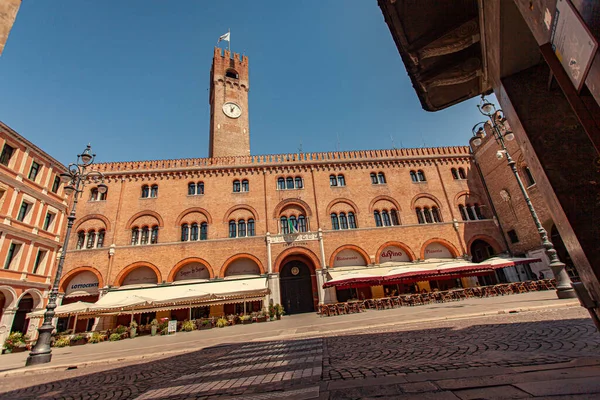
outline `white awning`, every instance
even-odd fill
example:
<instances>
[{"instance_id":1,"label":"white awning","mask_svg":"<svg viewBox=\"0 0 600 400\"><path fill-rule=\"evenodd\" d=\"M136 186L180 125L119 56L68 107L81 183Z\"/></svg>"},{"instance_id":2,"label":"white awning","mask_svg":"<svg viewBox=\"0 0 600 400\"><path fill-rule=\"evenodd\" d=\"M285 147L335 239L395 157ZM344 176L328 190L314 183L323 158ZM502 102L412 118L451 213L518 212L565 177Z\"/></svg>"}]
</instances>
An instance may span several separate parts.
<instances>
[{"instance_id":1,"label":"white awning","mask_svg":"<svg viewBox=\"0 0 600 400\"><path fill-rule=\"evenodd\" d=\"M91 303L78 301L73 303L68 304L59 306L55 308L55 317L59 318L68 316L76 314L86 313L95 304ZM41 309L27 314L27 318L43 318L45 313L46 309Z\"/></svg>"},{"instance_id":2,"label":"white awning","mask_svg":"<svg viewBox=\"0 0 600 400\"><path fill-rule=\"evenodd\" d=\"M542 260L539 258L533 258L511 257L493 257L488 259L481 262L481 264L489 264L492 268L496 269L518 265L525 264L541 262Z\"/></svg>"},{"instance_id":3,"label":"white awning","mask_svg":"<svg viewBox=\"0 0 600 400\"><path fill-rule=\"evenodd\" d=\"M124 287L110 291L91 307L91 310L99 314L118 311L137 312L161 309L165 310L169 309L186 308L192 306L207 305L232 301L236 299L245 300L260 298L270 292L267 286L267 279L262 276L242 279L230 279L215 281L205 281L189 283L162 284L142 287Z\"/></svg>"}]
</instances>

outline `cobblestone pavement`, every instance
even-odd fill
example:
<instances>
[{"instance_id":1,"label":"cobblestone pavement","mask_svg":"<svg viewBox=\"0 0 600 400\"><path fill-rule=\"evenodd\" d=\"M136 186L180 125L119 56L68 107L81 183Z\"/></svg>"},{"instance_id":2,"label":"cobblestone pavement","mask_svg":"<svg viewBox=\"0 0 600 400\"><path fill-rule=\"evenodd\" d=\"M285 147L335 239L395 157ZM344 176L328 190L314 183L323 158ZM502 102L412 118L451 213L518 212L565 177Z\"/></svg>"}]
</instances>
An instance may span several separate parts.
<instances>
[{"instance_id":1,"label":"cobblestone pavement","mask_svg":"<svg viewBox=\"0 0 600 400\"><path fill-rule=\"evenodd\" d=\"M495 368L524 368L600 355L600 337L584 310L571 308L528 312L460 320L391 326L375 329L363 329L350 333L296 339L223 345L172 357L108 365L96 365L78 369L0 378L0 399L158 399L223 398L236 397L252 400L278 398L308 399L315 398L356 398L377 397L375 390L366 395L362 392L345 390L341 388L345 383L357 385L370 379L383 379L389 385L399 379L406 381L407 377L465 371L469 375ZM428 381L392 387L399 393L429 390L441 395L447 393ZM600 369L585 370L585 376L595 376L594 381L598 381ZM509 386L511 390L531 396L514 386ZM336 390L329 387L333 384L338 385ZM397 394L387 398L399 398Z\"/></svg>"}]
</instances>

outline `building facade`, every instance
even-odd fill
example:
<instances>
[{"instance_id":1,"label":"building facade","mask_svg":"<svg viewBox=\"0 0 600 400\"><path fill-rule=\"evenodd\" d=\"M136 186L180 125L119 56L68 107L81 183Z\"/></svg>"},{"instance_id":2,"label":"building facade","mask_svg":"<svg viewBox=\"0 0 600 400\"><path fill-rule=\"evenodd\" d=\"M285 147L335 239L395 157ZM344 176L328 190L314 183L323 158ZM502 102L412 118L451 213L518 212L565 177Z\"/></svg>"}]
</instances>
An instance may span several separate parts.
<instances>
[{"instance_id":1,"label":"building facade","mask_svg":"<svg viewBox=\"0 0 600 400\"><path fill-rule=\"evenodd\" d=\"M4 124L0 123L0 225L0 261L2 265L0 272L0 344L11 331L18 331L35 336L37 325L29 323L26 314L33 310L43 308L56 270L58 252L62 245L61 236L66 224L66 215L67 203L58 175L66 170L64 166Z\"/></svg>"},{"instance_id":2,"label":"building facade","mask_svg":"<svg viewBox=\"0 0 600 400\"><path fill-rule=\"evenodd\" d=\"M63 295L62 304L78 301L92 302L117 288L162 284L167 288L179 282L208 280L214 282L263 276L268 281L269 295L252 305L256 311L269 302L282 304L289 313L315 311L318 304L332 302L349 294L322 286L334 270L345 267L375 267L386 262L424 260L432 257L452 259L473 256L475 251L482 259L507 250L467 146L434 148L287 154L251 156L246 142L248 114L248 58L216 49L211 72L211 125L210 154L222 154L234 143L234 155L208 158L105 163L93 166L105 175L108 192L102 196L90 182L83 194L69 246L60 291ZM233 314L239 305L224 302L204 307L203 315ZM193 316L195 310L157 310L145 319L167 317L182 319ZM383 287L374 287L362 296L377 296L383 293ZM455 281L419 284L454 286ZM476 285L472 278L465 278L461 285ZM79 321L78 331L88 322Z\"/></svg>"}]
</instances>

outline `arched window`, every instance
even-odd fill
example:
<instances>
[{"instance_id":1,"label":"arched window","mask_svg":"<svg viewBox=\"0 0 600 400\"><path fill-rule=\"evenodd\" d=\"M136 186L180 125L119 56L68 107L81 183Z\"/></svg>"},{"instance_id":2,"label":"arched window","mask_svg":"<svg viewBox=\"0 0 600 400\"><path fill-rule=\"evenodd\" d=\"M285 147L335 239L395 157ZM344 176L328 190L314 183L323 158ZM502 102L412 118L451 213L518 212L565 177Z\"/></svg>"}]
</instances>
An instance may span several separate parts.
<instances>
[{"instance_id":1,"label":"arched window","mask_svg":"<svg viewBox=\"0 0 600 400\"><path fill-rule=\"evenodd\" d=\"M424 172L422 170L418 170L417 173L417 177L420 182L425 182L426 180Z\"/></svg>"},{"instance_id":2,"label":"arched window","mask_svg":"<svg viewBox=\"0 0 600 400\"><path fill-rule=\"evenodd\" d=\"M376 173L371 173L370 175L371 179L371 183L374 184L378 184L378 181Z\"/></svg>"},{"instance_id":3,"label":"arched window","mask_svg":"<svg viewBox=\"0 0 600 400\"><path fill-rule=\"evenodd\" d=\"M277 189L280 190L285 190L285 178L281 177L277 179Z\"/></svg>"},{"instance_id":4,"label":"arched window","mask_svg":"<svg viewBox=\"0 0 600 400\"><path fill-rule=\"evenodd\" d=\"M418 181L418 180L416 172L411 170L410 172L410 176L413 183L419 182Z\"/></svg>"},{"instance_id":5,"label":"arched window","mask_svg":"<svg viewBox=\"0 0 600 400\"><path fill-rule=\"evenodd\" d=\"M292 177L288 177L287 179L286 177L286 189L294 189L294 181Z\"/></svg>"},{"instance_id":6,"label":"arched window","mask_svg":"<svg viewBox=\"0 0 600 400\"><path fill-rule=\"evenodd\" d=\"M379 227L383 226L383 224L381 216L379 212L380 211L374 211L374 215L376 226Z\"/></svg>"},{"instance_id":7,"label":"arched window","mask_svg":"<svg viewBox=\"0 0 600 400\"><path fill-rule=\"evenodd\" d=\"M451 171L453 179L455 179L455 180L459 179L459 176L456 168L452 168Z\"/></svg>"},{"instance_id":8,"label":"arched window","mask_svg":"<svg viewBox=\"0 0 600 400\"><path fill-rule=\"evenodd\" d=\"M298 218L298 231L301 232L307 232L307 227L306 218L304 215L300 215Z\"/></svg>"},{"instance_id":9,"label":"arched window","mask_svg":"<svg viewBox=\"0 0 600 400\"><path fill-rule=\"evenodd\" d=\"M200 240L207 240L208 228L208 224L205 222L203 222L200 226Z\"/></svg>"},{"instance_id":10,"label":"arched window","mask_svg":"<svg viewBox=\"0 0 600 400\"><path fill-rule=\"evenodd\" d=\"M247 228L247 235L250 236L255 236L255 224L254 219L248 219Z\"/></svg>"},{"instance_id":11,"label":"arched window","mask_svg":"<svg viewBox=\"0 0 600 400\"><path fill-rule=\"evenodd\" d=\"M332 230L340 230L339 221L337 214L333 213L331 215Z\"/></svg>"},{"instance_id":12,"label":"arched window","mask_svg":"<svg viewBox=\"0 0 600 400\"><path fill-rule=\"evenodd\" d=\"M429 207L425 207L424 206L423 211L425 218L426 223L433 223L433 220L430 208Z\"/></svg>"},{"instance_id":13,"label":"arched window","mask_svg":"<svg viewBox=\"0 0 600 400\"><path fill-rule=\"evenodd\" d=\"M91 190L90 201L98 201L99 197L99 192L97 188L92 188Z\"/></svg>"},{"instance_id":14,"label":"arched window","mask_svg":"<svg viewBox=\"0 0 600 400\"><path fill-rule=\"evenodd\" d=\"M139 228L135 227L133 229L132 227L131 241L131 245L137 245L139 241Z\"/></svg>"},{"instance_id":15,"label":"arched window","mask_svg":"<svg viewBox=\"0 0 600 400\"><path fill-rule=\"evenodd\" d=\"M385 226L391 226L391 222L389 214L386 210L383 210L381 213L384 227Z\"/></svg>"},{"instance_id":16,"label":"arched window","mask_svg":"<svg viewBox=\"0 0 600 400\"><path fill-rule=\"evenodd\" d=\"M339 215L340 228L343 229L348 229L348 221L345 213L341 212Z\"/></svg>"},{"instance_id":17,"label":"arched window","mask_svg":"<svg viewBox=\"0 0 600 400\"><path fill-rule=\"evenodd\" d=\"M103 229L101 229L100 231L99 229L97 241L96 248L102 248L104 243L105 234L105 230Z\"/></svg>"},{"instance_id":18,"label":"arched window","mask_svg":"<svg viewBox=\"0 0 600 400\"><path fill-rule=\"evenodd\" d=\"M296 177L295 180L295 188L298 189L302 189L303 187L303 181L301 177Z\"/></svg>"},{"instance_id":19,"label":"arched window","mask_svg":"<svg viewBox=\"0 0 600 400\"><path fill-rule=\"evenodd\" d=\"M78 235L76 247L76 249L80 249L83 247L85 240L85 231L81 230L83 231L79 231L77 235Z\"/></svg>"},{"instance_id":20,"label":"arched window","mask_svg":"<svg viewBox=\"0 0 600 400\"><path fill-rule=\"evenodd\" d=\"M249 181L245 179L242 182L242 189L241 187L242 192L249 192Z\"/></svg>"},{"instance_id":21,"label":"arched window","mask_svg":"<svg viewBox=\"0 0 600 400\"><path fill-rule=\"evenodd\" d=\"M390 212L391 219L392 225L397 226L399 226L400 225L399 220L398 213L396 209L392 209Z\"/></svg>"},{"instance_id":22,"label":"arched window","mask_svg":"<svg viewBox=\"0 0 600 400\"><path fill-rule=\"evenodd\" d=\"M197 241L198 239L198 225L197 223L193 223L191 226L190 233L190 240L193 241Z\"/></svg>"},{"instance_id":23,"label":"arched window","mask_svg":"<svg viewBox=\"0 0 600 400\"><path fill-rule=\"evenodd\" d=\"M189 228L188 224L183 224L181 227L181 241L188 241L189 237Z\"/></svg>"},{"instance_id":24,"label":"arched window","mask_svg":"<svg viewBox=\"0 0 600 400\"><path fill-rule=\"evenodd\" d=\"M149 227L147 226L142 227L140 244L144 245L147 244L148 244L149 236Z\"/></svg>"},{"instance_id":25,"label":"arched window","mask_svg":"<svg viewBox=\"0 0 600 400\"><path fill-rule=\"evenodd\" d=\"M485 219L485 218L481 212L481 210L480 205L476 203L474 206L475 210L475 213L478 219L481 220Z\"/></svg>"},{"instance_id":26,"label":"arched window","mask_svg":"<svg viewBox=\"0 0 600 400\"><path fill-rule=\"evenodd\" d=\"M225 76L229 78L235 79L239 79L239 75L237 71L233 69L228 69L226 72Z\"/></svg>"},{"instance_id":27,"label":"arched window","mask_svg":"<svg viewBox=\"0 0 600 400\"><path fill-rule=\"evenodd\" d=\"M197 185L197 194L199 195L203 195L204 193L204 183L202 182L198 182Z\"/></svg>"},{"instance_id":28,"label":"arched window","mask_svg":"<svg viewBox=\"0 0 600 400\"><path fill-rule=\"evenodd\" d=\"M458 172L460 179L466 179L466 176L464 168L460 167L462 168L459 168Z\"/></svg>"},{"instance_id":29,"label":"arched window","mask_svg":"<svg viewBox=\"0 0 600 400\"><path fill-rule=\"evenodd\" d=\"M150 242L151 244L155 244L158 243L158 237L159 227L155 225L155 226L152 227L151 234Z\"/></svg>"},{"instance_id":30,"label":"arched window","mask_svg":"<svg viewBox=\"0 0 600 400\"><path fill-rule=\"evenodd\" d=\"M337 186L337 180L336 176L332 174L331 176L330 174L330 186Z\"/></svg>"},{"instance_id":31,"label":"arched window","mask_svg":"<svg viewBox=\"0 0 600 400\"><path fill-rule=\"evenodd\" d=\"M143 185L142 188L141 197L144 198L148 198L149 196L149 186L147 185Z\"/></svg>"},{"instance_id":32,"label":"arched window","mask_svg":"<svg viewBox=\"0 0 600 400\"><path fill-rule=\"evenodd\" d=\"M88 232L86 247L87 248L89 249L94 247L95 240L96 236L96 234L94 230L92 230Z\"/></svg>"},{"instance_id":33,"label":"arched window","mask_svg":"<svg viewBox=\"0 0 600 400\"><path fill-rule=\"evenodd\" d=\"M245 237L246 235L246 223L244 219L238 221L238 237Z\"/></svg>"},{"instance_id":34,"label":"arched window","mask_svg":"<svg viewBox=\"0 0 600 400\"><path fill-rule=\"evenodd\" d=\"M425 219L423 214L423 210L419 207L418 207L415 209L419 224L423 224L425 223Z\"/></svg>"},{"instance_id":35,"label":"arched window","mask_svg":"<svg viewBox=\"0 0 600 400\"><path fill-rule=\"evenodd\" d=\"M231 220L229 223L229 238L235 238L237 235L236 231L237 225L235 220Z\"/></svg>"},{"instance_id":36,"label":"arched window","mask_svg":"<svg viewBox=\"0 0 600 400\"><path fill-rule=\"evenodd\" d=\"M150 192L150 197L155 198L158 196L158 185L152 185Z\"/></svg>"},{"instance_id":37,"label":"arched window","mask_svg":"<svg viewBox=\"0 0 600 400\"><path fill-rule=\"evenodd\" d=\"M377 175L378 179L378 183L380 184L384 184L386 183L386 179L384 173L380 172Z\"/></svg>"},{"instance_id":38,"label":"arched window","mask_svg":"<svg viewBox=\"0 0 600 400\"><path fill-rule=\"evenodd\" d=\"M233 183L233 192L240 192L241 190L240 181L238 180L234 180Z\"/></svg>"},{"instance_id":39,"label":"arched window","mask_svg":"<svg viewBox=\"0 0 600 400\"><path fill-rule=\"evenodd\" d=\"M472 220L476 220L477 218L475 216L473 211L473 207L469 204L466 205L466 209L469 219Z\"/></svg>"},{"instance_id":40,"label":"arched window","mask_svg":"<svg viewBox=\"0 0 600 400\"><path fill-rule=\"evenodd\" d=\"M348 212L348 218L349 228L352 229L356 229L357 227L355 216L353 212Z\"/></svg>"},{"instance_id":41,"label":"arched window","mask_svg":"<svg viewBox=\"0 0 600 400\"><path fill-rule=\"evenodd\" d=\"M433 219L434 222L438 223L442 222L439 210L436 206L432 206L431 210Z\"/></svg>"},{"instance_id":42,"label":"arched window","mask_svg":"<svg viewBox=\"0 0 600 400\"><path fill-rule=\"evenodd\" d=\"M345 186L345 179L344 175L341 174L337 176L338 186Z\"/></svg>"},{"instance_id":43,"label":"arched window","mask_svg":"<svg viewBox=\"0 0 600 400\"><path fill-rule=\"evenodd\" d=\"M280 219L280 225L281 233L284 234L289 234L289 227L287 217L283 216Z\"/></svg>"},{"instance_id":44,"label":"arched window","mask_svg":"<svg viewBox=\"0 0 600 400\"><path fill-rule=\"evenodd\" d=\"M461 215L462 220L464 221L468 221L468 216L465 209L464 205L460 204L458 207Z\"/></svg>"},{"instance_id":45,"label":"arched window","mask_svg":"<svg viewBox=\"0 0 600 400\"><path fill-rule=\"evenodd\" d=\"M188 195L195 195L196 193L196 184L193 182L192 182L188 184Z\"/></svg>"},{"instance_id":46,"label":"arched window","mask_svg":"<svg viewBox=\"0 0 600 400\"><path fill-rule=\"evenodd\" d=\"M526 183L528 187L533 185L535 184L535 180L529 168L525 166L525 167L522 168L523 173L526 179Z\"/></svg>"}]
</instances>

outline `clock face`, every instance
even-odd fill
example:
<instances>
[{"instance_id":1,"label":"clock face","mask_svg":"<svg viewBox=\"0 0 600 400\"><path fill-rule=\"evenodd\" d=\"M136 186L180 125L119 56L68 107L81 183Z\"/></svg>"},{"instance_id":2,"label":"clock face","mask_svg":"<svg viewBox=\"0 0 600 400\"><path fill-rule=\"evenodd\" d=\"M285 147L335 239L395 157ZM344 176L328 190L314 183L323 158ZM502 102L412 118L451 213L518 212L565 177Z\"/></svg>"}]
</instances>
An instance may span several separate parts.
<instances>
[{"instance_id":1,"label":"clock face","mask_svg":"<svg viewBox=\"0 0 600 400\"><path fill-rule=\"evenodd\" d=\"M231 118L237 118L241 116L242 111L240 106L235 103L231 102L227 102L223 104L223 111L225 115Z\"/></svg>"}]
</instances>

